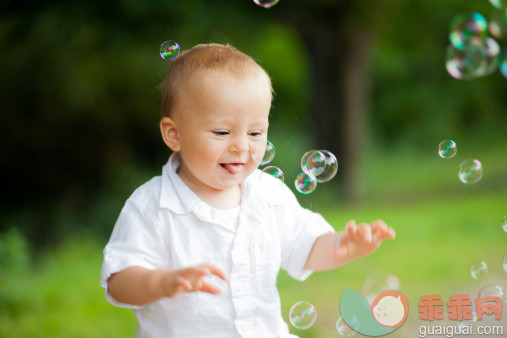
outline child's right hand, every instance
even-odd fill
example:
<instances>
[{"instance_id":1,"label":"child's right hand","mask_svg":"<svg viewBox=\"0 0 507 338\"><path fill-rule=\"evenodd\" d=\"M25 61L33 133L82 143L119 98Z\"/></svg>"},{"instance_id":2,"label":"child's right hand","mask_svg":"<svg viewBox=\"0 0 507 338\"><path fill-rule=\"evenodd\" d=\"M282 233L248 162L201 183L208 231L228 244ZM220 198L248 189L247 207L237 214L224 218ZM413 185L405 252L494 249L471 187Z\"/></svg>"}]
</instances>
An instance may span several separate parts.
<instances>
[{"instance_id":1,"label":"child's right hand","mask_svg":"<svg viewBox=\"0 0 507 338\"><path fill-rule=\"evenodd\" d=\"M199 266L176 270L167 270L160 280L162 292L165 297L172 297L181 292L193 292L198 291L207 292L213 294L217 294L221 293L221 290L215 286L206 282L202 277L213 274L225 281L229 280L227 276L223 271L216 267L211 265L199 265Z\"/></svg>"}]
</instances>

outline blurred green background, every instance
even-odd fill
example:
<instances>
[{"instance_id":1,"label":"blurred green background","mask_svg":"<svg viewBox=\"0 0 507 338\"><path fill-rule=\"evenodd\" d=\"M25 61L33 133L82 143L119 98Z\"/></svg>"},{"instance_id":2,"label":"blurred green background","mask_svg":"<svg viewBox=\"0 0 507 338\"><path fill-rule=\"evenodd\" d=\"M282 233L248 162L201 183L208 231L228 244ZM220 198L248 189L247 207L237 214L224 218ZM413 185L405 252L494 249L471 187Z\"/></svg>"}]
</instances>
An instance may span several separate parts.
<instances>
[{"instance_id":1,"label":"blurred green background","mask_svg":"<svg viewBox=\"0 0 507 338\"><path fill-rule=\"evenodd\" d=\"M450 20L459 13L476 10L487 17L495 10L487 0L415 1L284 0L267 10L249 0L123 1L4 1L0 1L0 52L1 166L4 177L0 215L0 337L134 337L136 322L132 312L108 304L98 283L103 249L124 202L136 187L158 174L170 154L159 137L160 95L158 86L170 64L158 55L161 42L174 39L185 49L202 42L228 43L253 56L270 73L275 90L269 138L278 151L272 164L281 167L291 188L303 153L313 148L333 150L341 163L337 177L308 195L297 194L302 205L322 214L339 231L350 218L362 223L382 218L397 231L397 240L384 243L376 253L334 271L317 273L302 283L290 279L283 271L278 278L284 317L287 321L290 306L301 299L313 303L318 311L317 323L307 331L290 329L302 337L338 337L335 326L339 313L339 297L345 288L361 291L367 279L382 284L388 274L398 277L411 306L408 320L392 337L412 337L424 322L418 319L417 302L422 295L441 294L444 302L453 294L468 293L474 298L480 288L491 283L507 289L507 274L502 268L502 258L507 252L507 235L500 226L507 209L507 80L499 72L473 81L458 81L448 74L444 65ZM484 177L475 185L464 185L456 178L460 161L475 157L483 163ZM454 139L459 151L454 159L444 160L437 155L438 143L445 139ZM470 265L484 260L490 268L486 277L474 281L470 275Z\"/></svg>"}]
</instances>

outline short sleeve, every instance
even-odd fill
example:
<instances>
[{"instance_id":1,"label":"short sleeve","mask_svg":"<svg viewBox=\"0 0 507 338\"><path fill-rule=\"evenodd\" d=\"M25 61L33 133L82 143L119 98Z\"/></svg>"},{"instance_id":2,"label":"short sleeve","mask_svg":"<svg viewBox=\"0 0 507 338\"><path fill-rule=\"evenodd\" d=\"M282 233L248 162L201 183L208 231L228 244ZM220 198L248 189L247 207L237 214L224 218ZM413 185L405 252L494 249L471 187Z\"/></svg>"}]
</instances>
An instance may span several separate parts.
<instances>
[{"instance_id":1,"label":"short sleeve","mask_svg":"<svg viewBox=\"0 0 507 338\"><path fill-rule=\"evenodd\" d=\"M108 280L112 274L119 272L131 266L138 266L150 269L155 269L167 266L167 250L160 234L156 226L156 222L146 216L146 212L142 211L138 204L129 199L122 210L113 230L111 237L103 252L104 258L101 273L101 286L105 288L106 299L116 306L128 308L139 308L136 306L117 302L108 291Z\"/></svg>"},{"instance_id":2,"label":"short sleeve","mask_svg":"<svg viewBox=\"0 0 507 338\"><path fill-rule=\"evenodd\" d=\"M307 259L314 244L317 238L322 235L329 232L334 232L333 227L319 214L311 211L300 206L292 192L289 191L290 195L283 203L277 206L277 223L278 221L282 252L281 268L285 269L290 276L298 280L302 281L309 277L313 271L304 269Z\"/></svg>"}]
</instances>

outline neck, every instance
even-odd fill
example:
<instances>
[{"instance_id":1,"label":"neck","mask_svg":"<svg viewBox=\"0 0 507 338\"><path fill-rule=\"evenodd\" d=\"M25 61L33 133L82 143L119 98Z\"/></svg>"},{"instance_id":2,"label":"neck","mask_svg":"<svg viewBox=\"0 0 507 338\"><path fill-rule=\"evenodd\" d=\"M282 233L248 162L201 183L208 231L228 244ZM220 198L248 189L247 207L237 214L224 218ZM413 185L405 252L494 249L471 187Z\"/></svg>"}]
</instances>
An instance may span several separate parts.
<instances>
[{"instance_id":1,"label":"neck","mask_svg":"<svg viewBox=\"0 0 507 338\"><path fill-rule=\"evenodd\" d=\"M241 203L241 186L239 185L229 189L216 189L209 187L204 187L201 185L197 184L191 179L185 175L179 170L178 175L182 180L199 198L212 207L218 209L231 209L237 206Z\"/></svg>"},{"instance_id":2,"label":"neck","mask_svg":"<svg viewBox=\"0 0 507 338\"><path fill-rule=\"evenodd\" d=\"M218 190L214 189L205 191L198 192L194 191L198 197L212 207L216 209L231 209L237 206L241 203L241 186L236 187L231 189L223 190Z\"/></svg>"}]
</instances>

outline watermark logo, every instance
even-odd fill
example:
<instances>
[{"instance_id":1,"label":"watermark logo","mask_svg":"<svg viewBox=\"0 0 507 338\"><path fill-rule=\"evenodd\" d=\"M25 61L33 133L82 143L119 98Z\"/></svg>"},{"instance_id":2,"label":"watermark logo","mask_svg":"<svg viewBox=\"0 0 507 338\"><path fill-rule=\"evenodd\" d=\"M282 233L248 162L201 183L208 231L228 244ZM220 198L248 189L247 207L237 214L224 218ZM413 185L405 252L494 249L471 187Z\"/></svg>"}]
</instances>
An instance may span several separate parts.
<instances>
[{"instance_id":1,"label":"watermark logo","mask_svg":"<svg viewBox=\"0 0 507 338\"><path fill-rule=\"evenodd\" d=\"M499 322L502 316L504 295L501 291L500 296L486 294L482 297L475 298L475 307L470 296L465 294L453 295L446 302L437 294L423 295L417 303L419 315L419 319L429 323L437 321L439 325L423 325L419 327L419 338L434 335L444 335L449 338L458 335L498 335L503 336L503 326L499 325L473 325L486 317ZM365 297L357 291L346 289L342 294L340 301L340 309L343 321L353 330L366 336L381 336L389 334L401 326L406 320L409 308L406 296L398 290L387 290L378 295L370 305ZM456 322L455 326L441 322L447 314L448 320ZM446 303L447 311L443 308Z\"/></svg>"},{"instance_id":2,"label":"watermark logo","mask_svg":"<svg viewBox=\"0 0 507 338\"><path fill-rule=\"evenodd\" d=\"M381 336L393 332L405 322L408 312L408 301L405 295L397 290L387 290L378 295L370 306L366 298L357 291L346 289L341 296L340 305L341 314L343 319L348 326L357 332L367 336Z\"/></svg>"},{"instance_id":3,"label":"watermark logo","mask_svg":"<svg viewBox=\"0 0 507 338\"><path fill-rule=\"evenodd\" d=\"M464 294L462 295L452 295L447 303L448 313L448 318L454 320L458 320L460 321L464 319L469 320L473 319L473 314L476 313L478 320L482 320L483 314L494 315L496 320L500 320L502 315L503 303L501 298L495 296L491 297L475 298L475 312L473 311L472 302L469 295ZM429 295L421 296L421 301L418 302L420 317L418 318L430 321L444 319L443 308L443 302L440 295L436 294L434 295Z\"/></svg>"}]
</instances>

